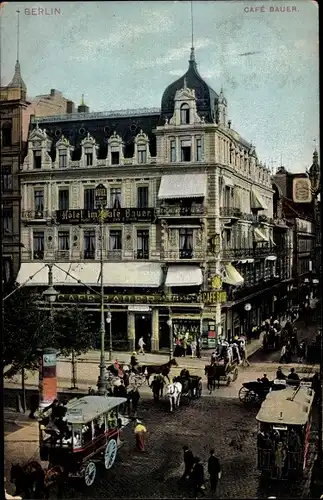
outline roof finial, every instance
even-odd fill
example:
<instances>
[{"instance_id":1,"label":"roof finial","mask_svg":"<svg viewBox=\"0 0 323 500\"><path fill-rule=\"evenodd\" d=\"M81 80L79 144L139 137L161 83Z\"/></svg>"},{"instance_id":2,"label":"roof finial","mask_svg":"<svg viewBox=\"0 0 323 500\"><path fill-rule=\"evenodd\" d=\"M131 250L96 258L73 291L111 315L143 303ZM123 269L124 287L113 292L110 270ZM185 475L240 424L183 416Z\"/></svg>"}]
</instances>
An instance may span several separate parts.
<instances>
[{"instance_id":1,"label":"roof finial","mask_svg":"<svg viewBox=\"0 0 323 500\"><path fill-rule=\"evenodd\" d=\"M190 58L190 62L195 62L195 57L194 40L194 27L193 8L193 1L191 0L191 49Z\"/></svg>"},{"instance_id":2,"label":"roof finial","mask_svg":"<svg viewBox=\"0 0 323 500\"><path fill-rule=\"evenodd\" d=\"M316 139L315 137L313 141L314 143L314 151L316 151Z\"/></svg>"},{"instance_id":3,"label":"roof finial","mask_svg":"<svg viewBox=\"0 0 323 500\"><path fill-rule=\"evenodd\" d=\"M283 165L283 157L282 152L280 156L280 162L282 168Z\"/></svg>"},{"instance_id":4,"label":"roof finial","mask_svg":"<svg viewBox=\"0 0 323 500\"><path fill-rule=\"evenodd\" d=\"M83 106L85 105L84 100L84 94L82 94L81 103L82 107Z\"/></svg>"},{"instance_id":5,"label":"roof finial","mask_svg":"<svg viewBox=\"0 0 323 500\"><path fill-rule=\"evenodd\" d=\"M19 61L19 31L20 27L19 22L19 17L20 11L18 10L16 11L17 15L17 61Z\"/></svg>"},{"instance_id":6,"label":"roof finial","mask_svg":"<svg viewBox=\"0 0 323 500\"><path fill-rule=\"evenodd\" d=\"M186 89L187 87L187 80L185 75L184 78L184 84L183 88Z\"/></svg>"}]
</instances>

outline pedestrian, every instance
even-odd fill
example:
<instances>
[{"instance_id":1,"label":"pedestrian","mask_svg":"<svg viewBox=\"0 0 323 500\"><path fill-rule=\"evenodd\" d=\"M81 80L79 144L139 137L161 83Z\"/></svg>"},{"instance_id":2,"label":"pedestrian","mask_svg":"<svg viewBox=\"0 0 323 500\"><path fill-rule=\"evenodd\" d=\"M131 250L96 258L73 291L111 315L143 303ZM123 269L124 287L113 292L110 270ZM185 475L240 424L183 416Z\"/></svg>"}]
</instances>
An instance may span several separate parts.
<instances>
[{"instance_id":1,"label":"pedestrian","mask_svg":"<svg viewBox=\"0 0 323 500\"><path fill-rule=\"evenodd\" d=\"M125 370L123 377L123 382L126 389L129 387L130 379L129 372L128 368L127 370Z\"/></svg>"},{"instance_id":2,"label":"pedestrian","mask_svg":"<svg viewBox=\"0 0 323 500\"><path fill-rule=\"evenodd\" d=\"M197 344L196 340L192 340L190 345L191 347L192 358L196 356Z\"/></svg>"},{"instance_id":3,"label":"pedestrian","mask_svg":"<svg viewBox=\"0 0 323 500\"><path fill-rule=\"evenodd\" d=\"M187 346L187 340L185 336L182 341L183 356L185 357L186 356Z\"/></svg>"},{"instance_id":4,"label":"pedestrian","mask_svg":"<svg viewBox=\"0 0 323 500\"><path fill-rule=\"evenodd\" d=\"M30 398L29 406L30 410L29 418L31 419L35 419L35 413L38 409L39 405L39 397L38 393L36 394L32 394Z\"/></svg>"},{"instance_id":5,"label":"pedestrian","mask_svg":"<svg viewBox=\"0 0 323 500\"><path fill-rule=\"evenodd\" d=\"M199 493L201 493L204 497L205 495L203 489L205 489L204 484L204 470L203 466L198 457L194 457L194 464L191 472L190 477L192 484L194 490L195 496Z\"/></svg>"},{"instance_id":6,"label":"pedestrian","mask_svg":"<svg viewBox=\"0 0 323 500\"><path fill-rule=\"evenodd\" d=\"M139 349L138 350L138 354L145 354L144 350L144 346L147 344L144 342L144 340L142 336L139 338L138 345Z\"/></svg>"},{"instance_id":7,"label":"pedestrian","mask_svg":"<svg viewBox=\"0 0 323 500\"><path fill-rule=\"evenodd\" d=\"M144 452L145 450L145 437L147 430L140 420L137 419L135 422L135 434L136 446L138 450L139 451Z\"/></svg>"},{"instance_id":8,"label":"pedestrian","mask_svg":"<svg viewBox=\"0 0 323 500\"><path fill-rule=\"evenodd\" d=\"M240 344L240 355L242 362L242 366L250 366L247 355L246 348L245 344Z\"/></svg>"},{"instance_id":9,"label":"pedestrian","mask_svg":"<svg viewBox=\"0 0 323 500\"><path fill-rule=\"evenodd\" d=\"M264 374L261 380L261 381L265 386L269 386L270 384L270 382L267 376L267 374Z\"/></svg>"},{"instance_id":10,"label":"pedestrian","mask_svg":"<svg viewBox=\"0 0 323 500\"><path fill-rule=\"evenodd\" d=\"M218 482L218 481L221 477L221 468L220 463L218 459L215 455L215 450L211 448L210 452L210 456L208 460L208 472L210 477L210 481L211 491L215 494Z\"/></svg>"},{"instance_id":11,"label":"pedestrian","mask_svg":"<svg viewBox=\"0 0 323 500\"><path fill-rule=\"evenodd\" d=\"M290 380L299 380L299 376L298 375L295 371L295 368L291 368L290 371L290 373L287 378Z\"/></svg>"},{"instance_id":12,"label":"pedestrian","mask_svg":"<svg viewBox=\"0 0 323 500\"><path fill-rule=\"evenodd\" d=\"M298 346L297 349L298 363L303 363L306 353L306 346L305 342L302 341Z\"/></svg>"},{"instance_id":13,"label":"pedestrian","mask_svg":"<svg viewBox=\"0 0 323 500\"><path fill-rule=\"evenodd\" d=\"M121 380L121 384L118 389L119 389L119 393L118 397L124 398L127 399L127 390L124 384L124 382L125 381ZM121 414L122 413L126 411L126 403L120 405Z\"/></svg>"},{"instance_id":14,"label":"pedestrian","mask_svg":"<svg viewBox=\"0 0 323 500\"><path fill-rule=\"evenodd\" d=\"M189 477L194 464L194 457L192 452L186 444L184 447L183 445L183 452L184 468L184 472L181 478L183 480Z\"/></svg>"},{"instance_id":15,"label":"pedestrian","mask_svg":"<svg viewBox=\"0 0 323 500\"><path fill-rule=\"evenodd\" d=\"M216 352L212 352L211 359L211 365L215 364L217 359L217 357Z\"/></svg>"},{"instance_id":16,"label":"pedestrian","mask_svg":"<svg viewBox=\"0 0 323 500\"><path fill-rule=\"evenodd\" d=\"M152 390L153 394L154 401L159 401L160 389L160 381L157 377L156 375L155 375L152 382L151 382L150 386Z\"/></svg>"},{"instance_id":17,"label":"pedestrian","mask_svg":"<svg viewBox=\"0 0 323 500\"><path fill-rule=\"evenodd\" d=\"M284 380L286 379L286 375L282 372L281 366L280 368L279 366L276 372L276 379L279 380Z\"/></svg>"},{"instance_id":18,"label":"pedestrian","mask_svg":"<svg viewBox=\"0 0 323 500\"><path fill-rule=\"evenodd\" d=\"M199 360L201 357L201 339L199 338L197 338L196 345L196 356Z\"/></svg>"},{"instance_id":19,"label":"pedestrian","mask_svg":"<svg viewBox=\"0 0 323 500\"><path fill-rule=\"evenodd\" d=\"M132 408L133 416L136 417L137 415L138 404L140 399L140 395L137 387L135 386L132 392L131 396Z\"/></svg>"},{"instance_id":20,"label":"pedestrian","mask_svg":"<svg viewBox=\"0 0 323 500\"><path fill-rule=\"evenodd\" d=\"M280 359L279 361L280 365L284 360L286 363L286 346L285 343L282 347L280 355Z\"/></svg>"}]
</instances>

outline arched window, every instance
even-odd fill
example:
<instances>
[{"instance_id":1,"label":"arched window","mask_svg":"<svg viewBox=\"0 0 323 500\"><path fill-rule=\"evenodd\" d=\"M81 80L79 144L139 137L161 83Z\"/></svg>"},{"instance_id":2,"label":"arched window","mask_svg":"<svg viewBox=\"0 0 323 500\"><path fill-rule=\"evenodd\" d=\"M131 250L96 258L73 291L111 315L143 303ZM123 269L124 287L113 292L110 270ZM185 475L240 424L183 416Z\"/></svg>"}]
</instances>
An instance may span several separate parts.
<instances>
[{"instance_id":1,"label":"arched window","mask_svg":"<svg viewBox=\"0 0 323 500\"><path fill-rule=\"evenodd\" d=\"M2 146L4 147L11 146L12 142L12 126L10 122L7 122L3 124L2 129Z\"/></svg>"},{"instance_id":2,"label":"arched window","mask_svg":"<svg viewBox=\"0 0 323 500\"><path fill-rule=\"evenodd\" d=\"M189 104L183 104L181 107L181 124L189 124L190 122L190 109L188 105Z\"/></svg>"}]
</instances>

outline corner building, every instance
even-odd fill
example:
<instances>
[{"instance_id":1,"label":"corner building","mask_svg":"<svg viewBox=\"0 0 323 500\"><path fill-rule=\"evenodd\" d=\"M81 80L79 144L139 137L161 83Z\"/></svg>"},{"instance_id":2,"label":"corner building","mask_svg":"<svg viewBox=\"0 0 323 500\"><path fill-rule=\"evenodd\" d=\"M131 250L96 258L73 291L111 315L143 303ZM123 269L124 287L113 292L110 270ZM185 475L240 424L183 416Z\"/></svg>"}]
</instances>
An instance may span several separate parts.
<instances>
[{"instance_id":1,"label":"corner building","mask_svg":"<svg viewBox=\"0 0 323 500\"><path fill-rule=\"evenodd\" d=\"M21 170L22 223L21 234L24 249L18 281L23 282L40 270L27 284L43 288L47 283L47 270L42 268L45 263L55 263L76 278L79 282L54 267L54 281L59 293L56 307L78 302L88 310L99 311L99 297L81 284L85 283L99 292L100 268L100 233L95 204L95 187L101 184L106 188L107 196L103 244L105 301L112 314L112 327L114 348L132 348L142 334L154 352L169 347L170 337L189 332L191 336L201 335L204 347L214 348L220 336L231 339L234 335L249 328L252 321L259 321L271 313L273 305L273 288L280 279L276 274L276 257L273 239L273 193L269 170L259 162L254 147L233 130L227 118L228 106L222 91L218 94L208 86L199 74L192 49L187 72L164 91L160 109L147 109L91 113L85 103L78 107L78 113L40 119L31 125L27 153Z\"/></svg>"}]
</instances>

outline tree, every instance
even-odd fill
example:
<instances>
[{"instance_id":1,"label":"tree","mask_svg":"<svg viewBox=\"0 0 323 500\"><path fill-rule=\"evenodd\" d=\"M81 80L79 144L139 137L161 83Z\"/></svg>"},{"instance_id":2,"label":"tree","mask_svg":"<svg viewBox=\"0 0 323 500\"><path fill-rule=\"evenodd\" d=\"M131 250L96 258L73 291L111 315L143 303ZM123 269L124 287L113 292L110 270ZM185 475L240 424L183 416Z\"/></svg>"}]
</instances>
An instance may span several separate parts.
<instances>
[{"instance_id":1,"label":"tree","mask_svg":"<svg viewBox=\"0 0 323 500\"><path fill-rule=\"evenodd\" d=\"M21 288L4 302L3 362L4 366L9 368L4 375L9 378L23 370L38 370L39 351L47 347L56 348L61 354L68 355L72 352L78 355L93 347L97 333L93 330L91 316L78 307L59 309L54 309L53 320L50 320L48 310L44 309L42 297L38 294L34 294L27 288Z\"/></svg>"}]
</instances>

